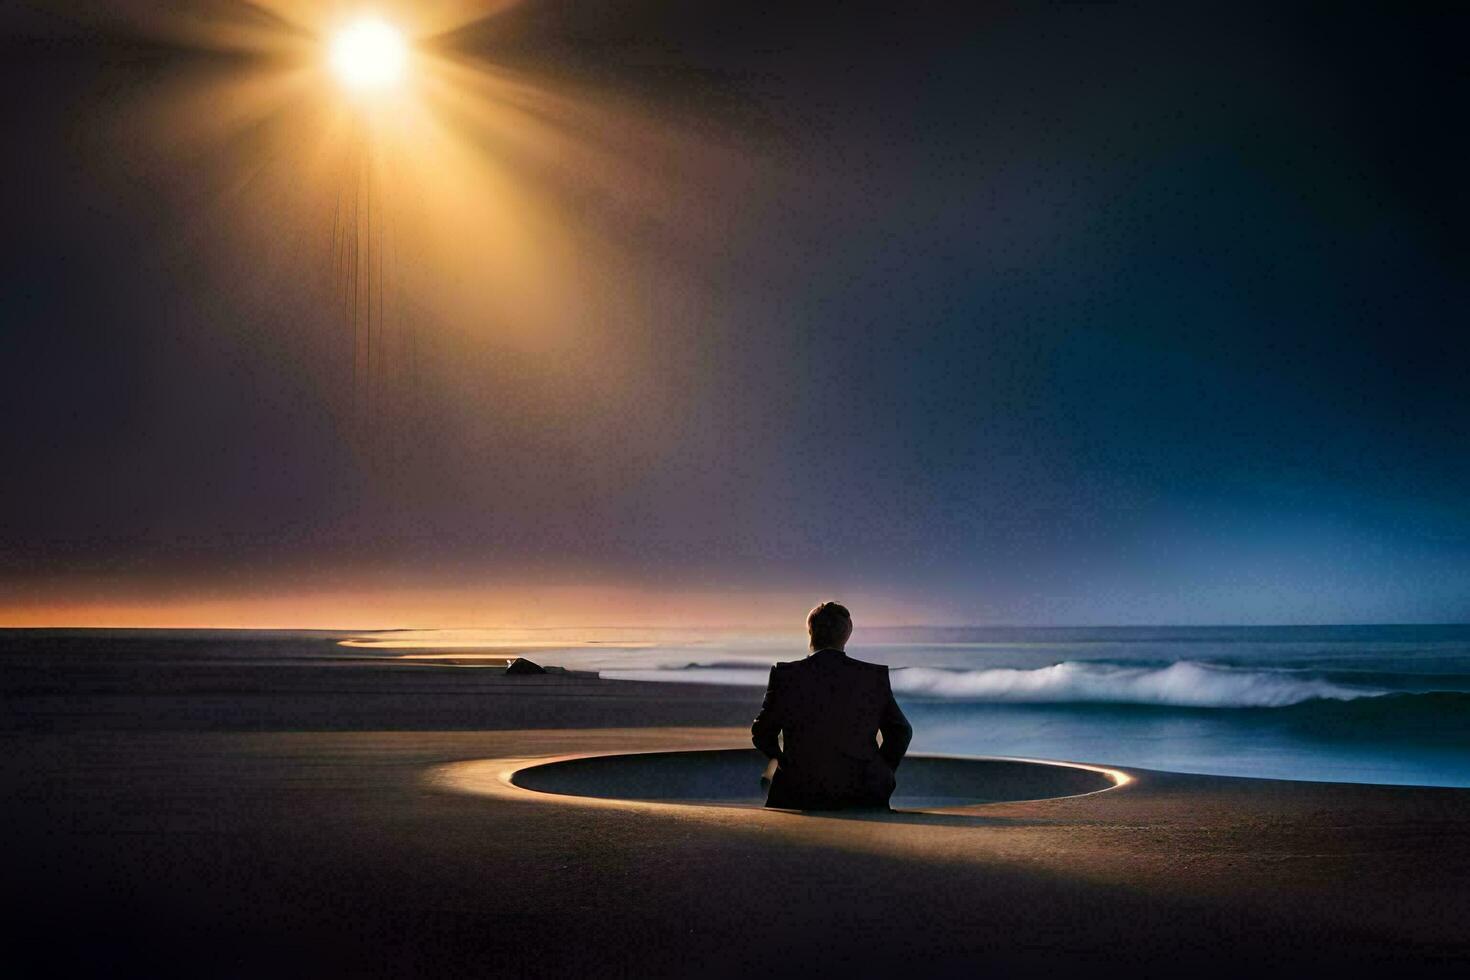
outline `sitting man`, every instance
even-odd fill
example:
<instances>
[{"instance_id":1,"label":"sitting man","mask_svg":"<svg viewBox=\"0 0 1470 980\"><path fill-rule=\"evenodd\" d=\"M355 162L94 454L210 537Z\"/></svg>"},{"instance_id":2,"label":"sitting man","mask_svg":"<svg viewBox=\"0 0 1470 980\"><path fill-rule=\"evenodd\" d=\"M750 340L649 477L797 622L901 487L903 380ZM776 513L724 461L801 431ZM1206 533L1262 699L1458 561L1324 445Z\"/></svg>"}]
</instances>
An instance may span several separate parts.
<instances>
[{"instance_id":1,"label":"sitting man","mask_svg":"<svg viewBox=\"0 0 1470 980\"><path fill-rule=\"evenodd\" d=\"M895 772L912 738L912 729L893 697L887 667L849 658L843 651L853 629L849 611L837 602L825 602L813 609L807 619L812 653L803 660L776 664L771 671L762 707L752 726L753 744L777 764L765 806L794 809L887 808L895 786ZM882 732L881 748L874 734Z\"/></svg>"}]
</instances>

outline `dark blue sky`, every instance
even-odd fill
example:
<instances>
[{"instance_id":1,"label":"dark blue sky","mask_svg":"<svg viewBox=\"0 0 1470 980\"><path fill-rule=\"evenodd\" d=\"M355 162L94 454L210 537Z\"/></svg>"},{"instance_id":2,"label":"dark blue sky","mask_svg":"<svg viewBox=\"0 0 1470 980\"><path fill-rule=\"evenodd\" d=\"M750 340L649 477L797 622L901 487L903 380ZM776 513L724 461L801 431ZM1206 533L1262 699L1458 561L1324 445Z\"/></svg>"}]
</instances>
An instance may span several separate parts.
<instances>
[{"instance_id":1,"label":"dark blue sky","mask_svg":"<svg viewBox=\"0 0 1470 980\"><path fill-rule=\"evenodd\" d=\"M64 5L9 16L0 102L9 147L0 158L2 319L0 506L0 617L97 602L256 601L272 592L544 582L716 597L726 619L746 592L881 600L888 617L983 623L1157 623L1463 621L1470 617L1470 349L1467 334L1465 14L1430 9L1069 4L953 13L870 4L525 3L424 43L525 81L545 142L461 120L466 142L536 208L564 252L556 330L518 335L515 309L447 311L405 289L399 316L415 326L415 394L373 424L379 445L356 444L335 384L341 362L319 259L331 236L290 211L289 146L270 117L209 143L151 118L148 106L259 70L257 53L207 51L150 23L99 23ZM495 273L493 248L448 265L408 244L396 262L424 291Z\"/></svg>"}]
</instances>

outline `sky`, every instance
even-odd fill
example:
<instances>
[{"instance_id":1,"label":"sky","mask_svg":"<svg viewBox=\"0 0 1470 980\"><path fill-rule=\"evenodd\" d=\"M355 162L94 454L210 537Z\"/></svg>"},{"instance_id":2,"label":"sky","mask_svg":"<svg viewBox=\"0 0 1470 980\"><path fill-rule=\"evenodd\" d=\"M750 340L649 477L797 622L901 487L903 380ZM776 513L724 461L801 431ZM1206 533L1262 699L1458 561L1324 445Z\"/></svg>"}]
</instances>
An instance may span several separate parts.
<instances>
[{"instance_id":1,"label":"sky","mask_svg":"<svg viewBox=\"0 0 1470 980\"><path fill-rule=\"evenodd\" d=\"M0 288L0 625L381 626L782 623L833 597L868 623L1049 625L1470 621L1470 365L1463 12L1366 5L1046 5L476 0L363 6L406 30L415 49L403 90L370 99L343 91L321 67L331 32L360 11L349 3L24 3L1 13Z\"/></svg>"}]
</instances>

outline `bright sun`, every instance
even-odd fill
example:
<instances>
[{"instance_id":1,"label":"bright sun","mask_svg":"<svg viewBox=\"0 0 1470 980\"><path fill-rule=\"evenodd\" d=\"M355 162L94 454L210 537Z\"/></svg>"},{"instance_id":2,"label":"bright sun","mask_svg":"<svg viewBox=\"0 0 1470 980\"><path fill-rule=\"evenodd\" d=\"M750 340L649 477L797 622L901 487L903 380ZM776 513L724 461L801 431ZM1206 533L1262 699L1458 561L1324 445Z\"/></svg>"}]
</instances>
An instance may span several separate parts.
<instances>
[{"instance_id":1,"label":"bright sun","mask_svg":"<svg viewBox=\"0 0 1470 980\"><path fill-rule=\"evenodd\" d=\"M367 91L381 90L393 84L402 76L407 58L407 45L401 33L391 25L379 18L365 18L347 25L332 40L330 46L330 65L340 80L350 88Z\"/></svg>"}]
</instances>

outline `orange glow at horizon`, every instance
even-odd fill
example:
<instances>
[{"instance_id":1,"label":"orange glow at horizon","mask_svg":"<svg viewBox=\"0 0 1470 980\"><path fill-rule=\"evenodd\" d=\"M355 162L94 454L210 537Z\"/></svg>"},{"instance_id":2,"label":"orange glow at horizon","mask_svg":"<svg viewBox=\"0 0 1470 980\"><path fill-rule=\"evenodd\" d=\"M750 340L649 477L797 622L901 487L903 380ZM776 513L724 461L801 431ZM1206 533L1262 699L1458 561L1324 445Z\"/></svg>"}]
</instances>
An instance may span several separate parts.
<instances>
[{"instance_id":1,"label":"orange glow at horizon","mask_svg":"<svg viewBox=\"0 0 1470 980\"><path fill-rule=\"evenodd\" d=\"M10 597L0 603L0 628L129 628L377 630L381 629L574 628L625 627L802 631L806 612L818 601L837 597L851 605L862 626L942 623L944 611L892 597L863 595L859 590L765 589L743 587L697 592L644 588L560 585L510 587L489 583L480 588L445 588L364 586L359 588L282 590L276 593L248 595L188 595L177 589L154 588L145 595L94 587L86 598L36 597L27 602Z\"/></svg>"}]
</instances>

